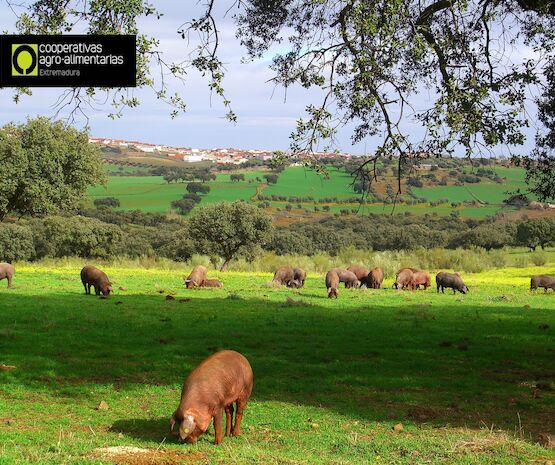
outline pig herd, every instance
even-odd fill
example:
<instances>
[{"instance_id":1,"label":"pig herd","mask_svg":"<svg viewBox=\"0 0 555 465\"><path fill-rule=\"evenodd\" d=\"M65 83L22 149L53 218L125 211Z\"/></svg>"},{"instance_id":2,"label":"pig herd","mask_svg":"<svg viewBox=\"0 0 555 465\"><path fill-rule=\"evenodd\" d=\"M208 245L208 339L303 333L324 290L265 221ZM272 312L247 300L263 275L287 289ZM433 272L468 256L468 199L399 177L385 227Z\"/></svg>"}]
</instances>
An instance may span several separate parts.
<instances>
[{"instance_id":1,"label":"pig herd","mask_svg":"<svg viewBox=\"0 0 555 465\"><path fill-rule=\"evenodd\" d=\"M384 279L384 272L382 268L377 267L370 269L357 265L352 265L347 268L333 268L326 273L325 282L328 298L339 297L339 283L344 283L344 288L356 288L365 286L369 289L380 289ZM393 287L399 290L416 290L422 288L426 291L431 285L431 275L427 271L407 267L397 271ZM107 296L113 289L108 277L104 272L93 266L87 265L81 270L80 277L86 294L90 294L91 288L94 288L95 294ZM278 269L274 274L271 284L293 288L304 288L307 274L303 269L285 266ZM194 267L188 276L183 278L186 288L209 287L222 288L223 284L220 280L207 278L207 267L199 265ZM435 279L438 292L444 293L445 288L465 294L470 290L458 272L451 273L442 271L437 274ZM546 291L551 288L555 293L555 277L546 275L539 275L531 278L530 290L542 288ZM15 267L9 263L0 263L0 280L6 279L10 289L15 273Z\"/></svg>"}]
</instances>

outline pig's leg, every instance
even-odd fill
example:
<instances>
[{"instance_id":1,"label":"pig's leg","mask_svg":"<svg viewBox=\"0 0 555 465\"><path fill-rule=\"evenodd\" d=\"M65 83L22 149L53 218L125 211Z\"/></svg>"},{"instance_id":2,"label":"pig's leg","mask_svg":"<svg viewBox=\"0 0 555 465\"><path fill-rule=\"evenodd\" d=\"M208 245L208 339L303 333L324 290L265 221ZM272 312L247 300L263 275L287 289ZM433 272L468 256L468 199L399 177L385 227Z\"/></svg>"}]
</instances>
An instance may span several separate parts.
<instances>
[{"instance_id":1,"label":"pig's leg","mask_svg":"<svg viewBox=\"0 0 555 465\"><path fill-rule=\"evenodd\" d=\"M221 409L219 412L215 414L213 418L215 433L215 445L219 445L221 443L222 439L222 428L223 412Z\"/></svg>"},{"instance_id":2,"label":"pig's leg","mask_svg":"<svg viewBox=\"0 0 555 465\"><path fill-rule=\"evenodd\" d=\"M8 285L8 289L12 287L12 277L9 273L7 277Z\"/></svg>"},{"instance_id":3,"label":"pig's leg","mask_svg":"<svg viewBox=\"0 0 555 465\"><path fill-rule=\"evenodd\" d=\"M95 293L96 295L100 295L100 288L95 285L94 284Z\"/></svg>"},{"instance_id":4,"label":"pig's leg","mask_svg":"<svg viewBox=\"0 0 555 465\"><path fill-rule=\"evenodd\" d=\"M240 434L240 428L244 409L245 409L247 403L246 399L238 399L237 402L236 407L237 407L235 419L235 423L233 427L233 436L239 436Z\"/></svg>"},{"instance_id":5,"label":"pig's leg","mask_svg":"<svg viewBox=\"0 0 555 465\"><path fill-rule=\"evenodd\" d=\"M230 436L231 434L232 424L234 409L233 404L231 404L225 407L226 419L226 430L225 434L226 436Z\"/></svg>"}]
</instances>

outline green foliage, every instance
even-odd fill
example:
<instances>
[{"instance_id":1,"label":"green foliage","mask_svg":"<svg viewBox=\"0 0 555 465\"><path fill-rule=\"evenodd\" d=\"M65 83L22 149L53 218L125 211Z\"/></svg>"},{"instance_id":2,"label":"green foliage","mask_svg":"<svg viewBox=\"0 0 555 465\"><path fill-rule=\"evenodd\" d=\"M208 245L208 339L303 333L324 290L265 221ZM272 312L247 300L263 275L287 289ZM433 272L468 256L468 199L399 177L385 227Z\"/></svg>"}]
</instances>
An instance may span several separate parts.
<instances>
[{"instance_id":1,"label":"green foliage","mask_svg":"<svg viewBox=\"0 0 555 465\"><path fill-rule=\"evenodd\" d=\"M206 194L211 191L210 190L210 186L203 184L195 182L192 182L187 184L186 188L189 193L196 193Z\"/></svg>"},{"instance_id":2,"label":"green foliage","mask_svg":"<svg viewBox=\"0 0 555 465\"><path fill-rule=\"evenodd\" d=\"M9 262L23 260L29 260L35 256L35 249L33 239L33 235L31 229L26 226L15 224L0 223L0 262Z\"/></svg>"},{"instance_id":3,"label":"green foliage","mask_svg":"<svg viewBox=\"0 0 555 465\"><path fill-rule=\"evenodd\" d=\"M407 181L407 185L414 187L423 187L423 183L421 179L413 177L410 177Z\"/></svg>"},{"instance_id":4,"label":"green foliage","mask_svg":"<svg viewBox=\"0 0 555 465\"><path fill-rule=\"evenodd\" d=\"M70 217L53 216L40 220L34 220L29 223L33 231L36 258L76 256L86 258L108 258L116 255L121 250L122 230L117 226L104 223L96 219L83 217Z\"/></svg>"},{"instance_id":5,"label":"green foliage","mask_svg":"<svg viewBox=\"0 0 555 465\"><path fill-rule=\"evenodd\" d=\"M266 180L268 184L276 184L278 181L278 175L276 174L265 174L264 177Z\"/></svg>"},{"instance_id":6,"label":"green foliage","mask_svg":"<svg viewBox=\"0 0 555 465\"><path fill-rule=\"evenodd\" d=\"M506 246L514 245L515 238L515 234L510 225L486 223L452 238L449 245L453 248L460 247L464 248L481 247L487 250L504 248Z\"/></svg>"},{"instance_id":7,"label":"green foliage","mask_svg":"<svg viewBox=\"0 0 555 465\"><path fill-rule=\"evenodd\" d=\"M182 199L173 201L172 200L171 206L179 211L180 214L184 215L188 213L195 207L196 203L193 199L185 198Z\"/></svg>"},{"instance_id":8,"label":"green foliage","mask_svg":"<svg viewBox=\"0 0 555 465\"><path fill-rule=\"evenodd\" d=\"M314 249L309 238L297 232L282 228L278 228L273 232L271 240L266 244L266 248L273 251L279 255L295 254L304 255L311 255L314 253Z\"/></svg>"},{"instance_id":9,"label":"green foliage","mask_svg":"<svg viewBox=\"0 0 555 465\"><path fill-rule=\"evenodd\" d=\"M543 252L534 252L531 256L531 260L534 265L537 266L544 266L548 262L548 258L546 254Z\"/></svg>"},{"instance_id":10,"label":"green foliage","mask_svg":"<svg viewBox=\"0 0 555 465\"><path fill-rule=\"evenodd\" d=\"M191 238L198 244L198 248L205 254L221 256L224 260L222 269L226 268L229 262L238 255L251 256L256 252L257 248L266 241L272 228L271 221L269 217L254 206L243 202L232 202L205 206L197 211L195 215L190 219L188 230Z\"/></svg>"},{"instance_id":11,"label":"green foliage","mask_svg":"<svg viewBox=\"0 0 555 465\"><path fill-rule=\"evenodd\" d=\"M245 179L245 175L242 173L238 173L240 174L231 174L230 176L230 180L234 182L244 181Z\"/></svg>"},{"instance_id":12,"label":"green foliage","mask_svg":"<svg viewBox=\"0 0 555 465\"><path fill-rule=\"evenodd\" d=\"M532 250L535 250L540 245L543 249L547 244L555 243L555 220L548 218L536 218L534 219L529 219L519 223L516 232L516 238L519 243L528 247Z\"/></svg>"},{"instance_id":13,"label":"green foliage","mask_svg":"<svg viewBox=\"0 0 555 465\"><path fill-rule=\"evenodd\" d=\"M44 117L39 117L18 125L8 124L0 129L0 215L0 221L8 215L20 215L41 216L75 208L84 196L88 187L103 182L104 176L98 149L92 144L88 144L88 134L84 131L79 131L60 122L53 122Z\"/></svg>"},{"instance_id":14,"label":"green foliage","mask_svg":"<svg viewBox=\"0 0 555 465\"><path fill-rule=\"evenodd\" d=\"M99 208L100 207L120 207L120 203L119 199L112 197L108 197L104 198L99 198L94 200L93 202L95 206L95 207Z\"/></svg>"}]
</instances>

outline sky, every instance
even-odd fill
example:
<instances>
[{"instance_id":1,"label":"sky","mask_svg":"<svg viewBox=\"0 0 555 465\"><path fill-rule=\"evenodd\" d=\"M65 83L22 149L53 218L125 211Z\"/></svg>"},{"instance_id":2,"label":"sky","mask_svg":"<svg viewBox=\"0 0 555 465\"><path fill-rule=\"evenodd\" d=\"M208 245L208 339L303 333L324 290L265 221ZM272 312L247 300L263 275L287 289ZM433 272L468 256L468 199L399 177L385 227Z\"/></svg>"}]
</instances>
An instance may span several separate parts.
<instances>
[{"instance_id":1,"label":"sky","mask_svg":"<svg viewBox=\"0 0 555 465\"><path fill-rule=\"evenodd\" d=\"M88 123L92 136L142 141L176 146L201 148L232 147L247 149L284 150L289 148L291 132L295 129L297 119L303 116L306 106L320 103L321 92L317 90L308 90L297 87L288 89L287 93L267 82L273 76L269 67L275 49L261 60L251 63L243 63L244 50L236 38L232 21L223 17L223 11L219 11L220 57L228 70L223 84L238 119L236 125L223 118L226 112L219 100L211 97L206 80L194 72L188 76L185 83L171 83L170 91L179 91L187 105L187 112L174 119L169 118L171 108L156 99L151 91L136 89L135 94L142 102L138 108L126 110L122 118L115 120L109 118L110 106L105 106L87 111ZM140 23L141 30L158 38L167 60L182 58L186 52L186 45L177 32L182 23L197 16L203 4L195 1L155 2L164 14L160 20L150 16ZM13 89L0 89L0 126L9 122L23 122L27 116L42 115L52 117L56 114L55 102L63 89L48 89L34 88L32 97L24 96L19 104L12 103ZM336 149L360 155L371 152L380 142L381 136L370 137L356 145L351 144L352 125L340 129L336 138ZM0 30L14 34L17 9L15 13L5 0L0 0ZM416 137L424 134L424 129L406 117L401 124L404 130ZM528 131L526 145L516 149L516 153L527 153L533 146L533 128ZM429 104L429 95L423 94L411 101L417 109ZM505 147L496 147L492 153L496 155L506 155L510 151ZM83 120L75 122L77 126L86 124ZM535 116L535 107L530 110Z\"/></svg>"}]
</instances>

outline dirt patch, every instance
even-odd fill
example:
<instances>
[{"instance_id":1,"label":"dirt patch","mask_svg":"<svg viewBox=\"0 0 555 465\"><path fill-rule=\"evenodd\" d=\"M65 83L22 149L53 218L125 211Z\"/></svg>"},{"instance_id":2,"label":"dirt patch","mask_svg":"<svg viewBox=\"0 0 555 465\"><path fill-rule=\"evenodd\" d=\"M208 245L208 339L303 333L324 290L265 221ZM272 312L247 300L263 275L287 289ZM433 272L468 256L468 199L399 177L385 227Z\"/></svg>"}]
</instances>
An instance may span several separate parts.
<instances>
[{"instance_id":1,"label":"dirt patch","mask_svg":"<svg viewBox=\"0 0 555 465\"><path fill-rule=\"evenodd\" d=\"M407 416L417 422L424 422L436 419L442 415L439 412L432 408L425 406L415 406L410 409Z\"/></svg>"},{"instance_id":2,"label":"dirt patch","mask_svg":"<svg viewBox=\"0 0 555 465\"><path fill-rule=\"evenodd\" d=\"M506 438L477 438L472 440L466 441L459 441L455 443L453 448L453 452L459 451L463 451L467 452L484 454L485 453L493 454L497 452L501 446L506 445L510 441Z\"/></svg>"},{"instance_id":3,"label":"dirt patch","mask_svg":"<svg viewBox=\"0 0 555 465\"><path fill-rule=\"evenodd\" d=\"M172 449L146 449L128 446L115 446L96 449L93 452L93 457L100 458L111 461L118 465L176 465L186 463L205 463L205 458L204 454L194 451L180 451Z\"/></svg>"}]
</instances>

